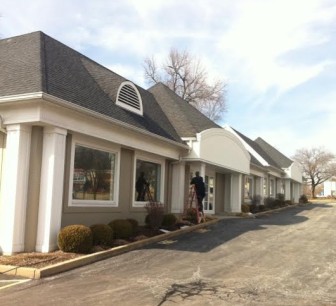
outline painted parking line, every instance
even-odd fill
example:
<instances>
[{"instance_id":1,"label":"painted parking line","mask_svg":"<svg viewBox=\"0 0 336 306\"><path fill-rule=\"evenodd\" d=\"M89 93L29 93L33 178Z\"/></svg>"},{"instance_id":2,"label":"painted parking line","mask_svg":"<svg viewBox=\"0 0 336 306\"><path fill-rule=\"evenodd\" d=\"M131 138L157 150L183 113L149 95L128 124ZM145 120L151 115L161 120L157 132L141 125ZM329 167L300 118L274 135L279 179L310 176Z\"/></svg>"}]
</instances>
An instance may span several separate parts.
<instances>
[{"instance_id":1,"label":"painted parking line","mask_svg":"<svg viewBox=\"0 0 336 306\"><path fill-rule=\"evenodd\" d=\"M10 280L0 280L0 290L8 288L12 286L16 285L30 281L32 280L30 279L12 279Z\"/></svg>"}]
</instances>

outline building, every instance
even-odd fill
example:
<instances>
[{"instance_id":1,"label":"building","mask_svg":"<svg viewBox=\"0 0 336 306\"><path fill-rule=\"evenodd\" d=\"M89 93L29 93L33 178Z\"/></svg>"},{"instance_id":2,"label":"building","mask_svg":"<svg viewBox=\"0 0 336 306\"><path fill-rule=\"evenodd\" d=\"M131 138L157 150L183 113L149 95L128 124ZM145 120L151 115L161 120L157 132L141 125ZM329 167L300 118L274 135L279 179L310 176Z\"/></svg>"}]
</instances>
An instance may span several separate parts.
<instances>
[{"instance_id":1,"label":"building","mask_svg":"<svg viewBox=\"0 0 336 306\"><path fill-rule=\"evenodd\" d=\"M254 155L242 137L228 129L220 127L188 104L163 84L158 84L146 90L41 32L34 33L0 40L0 114L1 118L0 137L0 185L1 191L0 214L0 253L7 254L25 251L48 252L57 248L57 234L61 227L71 224L86 224L107 223L116 218L133 218L142 223L146 214L145 206L149 198L165 203L169 211L182 214L187 196L190 179L198 170L205 179L208 194L205 200L205 213L220 214L226 212L239 212L244 201L244 182L250 182L249 192L274 194L280 190L288 194L288 198L295 199L300 183L296 176L296 168L288 159L272 165L266 157L273 154L275 159L279 157L263 143L257 145L263 150ZM145 185L150 187L143 194Z\"/></svg>"},{"instance_id":2,"label":"building","mask_svg":"<svg viewBox=\"0 0 336 306\"><path fill-rule=\"evenodd\" d=\"M323 196L326 197L336 197L336 177L331 177L331 178L323 183Z\"/></svg>"}]
</instances>

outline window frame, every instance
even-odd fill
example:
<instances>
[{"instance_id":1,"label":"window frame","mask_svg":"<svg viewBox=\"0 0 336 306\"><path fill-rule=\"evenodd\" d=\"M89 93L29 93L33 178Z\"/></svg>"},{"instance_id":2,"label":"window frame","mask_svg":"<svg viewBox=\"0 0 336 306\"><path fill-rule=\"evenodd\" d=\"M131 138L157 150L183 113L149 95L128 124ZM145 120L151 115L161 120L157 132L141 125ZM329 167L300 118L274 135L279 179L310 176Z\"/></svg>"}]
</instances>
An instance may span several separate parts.
<instances>
[{"instance_id":1,"label":"window frame","mask_svg":"<svg viewBox=\"0 0 336 306\"><path fill-rule=\"evenodd\" d=\"M138 160L145 161L143 162L148 162L160 165L161 169L160 178L160 188L159 199L158 201L162 203L164 202L164 193L165 179L164 181L165 175L165 159L163 158L155 157L151 157L144 155L140 154L136 154L134 155L133 170L132 199L133 207L145 207L147 203L150 203L147 201L136 201L135 196L136 192L135 189L136 179L137 181L136 172L136 165Z\"/></svg>"},{"instance_id":2,"label":"window frame","mask_svg":"<svg viewBox=\"0 0 336 306\"><path fill-rule=\"evenodd\" d=\"M93 142L80 140L75 138L72 142L71 149L70 171L69 182L69 191L68 206L71 207L118 207L119 197L119 184L120 176L119 178L120 170L120 149L113 145L109 146L101 145ZM115 164L114 173L114 183L113 188L114 192L112 200L93 200L73 199L72 196L73 189L74 169L75 150L76 146L80 146L91 149L96 150L103 151L115 155L115 159L114 164Z\"/></svg>"}]
</instances>

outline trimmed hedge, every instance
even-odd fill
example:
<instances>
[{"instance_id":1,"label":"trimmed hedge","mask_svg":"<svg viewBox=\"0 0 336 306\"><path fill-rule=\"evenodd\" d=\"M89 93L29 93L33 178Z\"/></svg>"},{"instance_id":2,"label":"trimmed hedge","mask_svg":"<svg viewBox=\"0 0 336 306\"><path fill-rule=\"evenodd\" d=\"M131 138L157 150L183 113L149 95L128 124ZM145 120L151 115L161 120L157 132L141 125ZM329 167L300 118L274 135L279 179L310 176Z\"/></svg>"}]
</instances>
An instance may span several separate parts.
<instances>
[{"instance_id":1,"label":"trimmed hedge","mask_svg":"<svg viewBox=\"0 0 336 306\"><path fill-rule=\"evenodd\" d=\"M90 226L93 236L93 245L100 245L107 246L111 246L113 241L113 232L112 228L108 225L104 224L95 224Z\"/></svg>"},{"instance_id":2,"label":"trimmed hedge","mask_svg":"<svg viewBox=\"0 0 336 306\"><path fill-rule=\"evenodd\" d=\"M58 247L64 252L82 253L85 254L90 252L92 248L93 244L93 236L92 232L90 228L84 225L70 225L61 229L57 237Z\"/></svg>"}]
</instances>

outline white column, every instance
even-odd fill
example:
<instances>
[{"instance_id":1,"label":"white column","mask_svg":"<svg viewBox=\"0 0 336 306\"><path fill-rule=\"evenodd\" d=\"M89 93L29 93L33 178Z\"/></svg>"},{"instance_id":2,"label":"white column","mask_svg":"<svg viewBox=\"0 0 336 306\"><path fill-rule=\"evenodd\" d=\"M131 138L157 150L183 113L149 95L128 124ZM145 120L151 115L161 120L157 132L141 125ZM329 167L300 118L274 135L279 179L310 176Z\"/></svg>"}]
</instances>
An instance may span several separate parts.
<instances>
[{"instance_id":1,"label":"white column","mask_svg":"<svg viewBox=\"0 0 336 306\"><path fill-rule=\"evenodd\" d=\"M49 252L57 248L57 235L60 229L61 225L62 204L63 194L64 174L65 156L66 130L59 128L45 128L43 138L42 168L41 171L40 198L39 202L38 229L36 246L36 250L40 252Z\"/></svg>"},{"instance_id":2,"label":"white column","mask_svg":"<svg viewBox=\"0 0 336 306\"><path fill-rule=\"evenodd\" d=\"M200 168L200 176L203 177L204 181L205 180L206 170L206 165L205 163L201 163Z\"/></svg>"},{"instance_id":3,"label":"white column","mask_svg":"<svg viewBox=\"0 0 336 306\"><path fill-rule=\"evenodd\" d=\"M264 182L263 177L255 177L255 195L259 195L261 198L262 200L264 196L263 186ZM260 204L262 204L261 202Z\"/></svg>"},{"instance_id":4,"label":"white column","mask_svg":"<svg viewBox=\"0 0 336 306\"><path fill-rule=\"evenodd\" d=\"M231 177L231 197L230 206L231 212L241 212L242 196L243 185L242 184L242 175L240 174L232 174Z\"/></svg>"},{"instance_id":5,"label":"white column","mask_svg":"<svg viewBox=\"0 0 336 306\"><path fill-rule=\"evenodd\" d=\"M16 252L20 252L24 251L24 246L26 214L28 183L30 154L31 134L31 127L19 124L15 125L7 126L6 157L4 161L4 171L1 196L0 217L0 251L4 254L9 255Z\"/></svg>"},{"instance_id":6,"label":"white column","mask_svg":"<svg viewBox=\"0 0 336 306\"><path fill-rule=\"evenodd\" d=\"M183 213L184 207L185 182L185 165L184 161L179 163L173 164L172 173L172 182L171 211L173 213Z\"/></svg>"},{"instance_id":7,"label":"white column","mask_svg":"<svg viewBox=\"0 0 336 306\"><path fill-rule=\"evenodd\" d=\"M286 179L285 182L285 200L292 200L291 197L291 184L290 180Z\"/></svg>"},{"instance_id":8,"label":"white column","mask_svg":"<svg viewBox=\"0 0 336 306\"><path fill-rule=\"evenodd\" d=\"M294 203L298 203L299 201L301 189L300 188L300 184L295 182L294 184L293 182L293 193Z\"/></svg>"}]
</instances>

